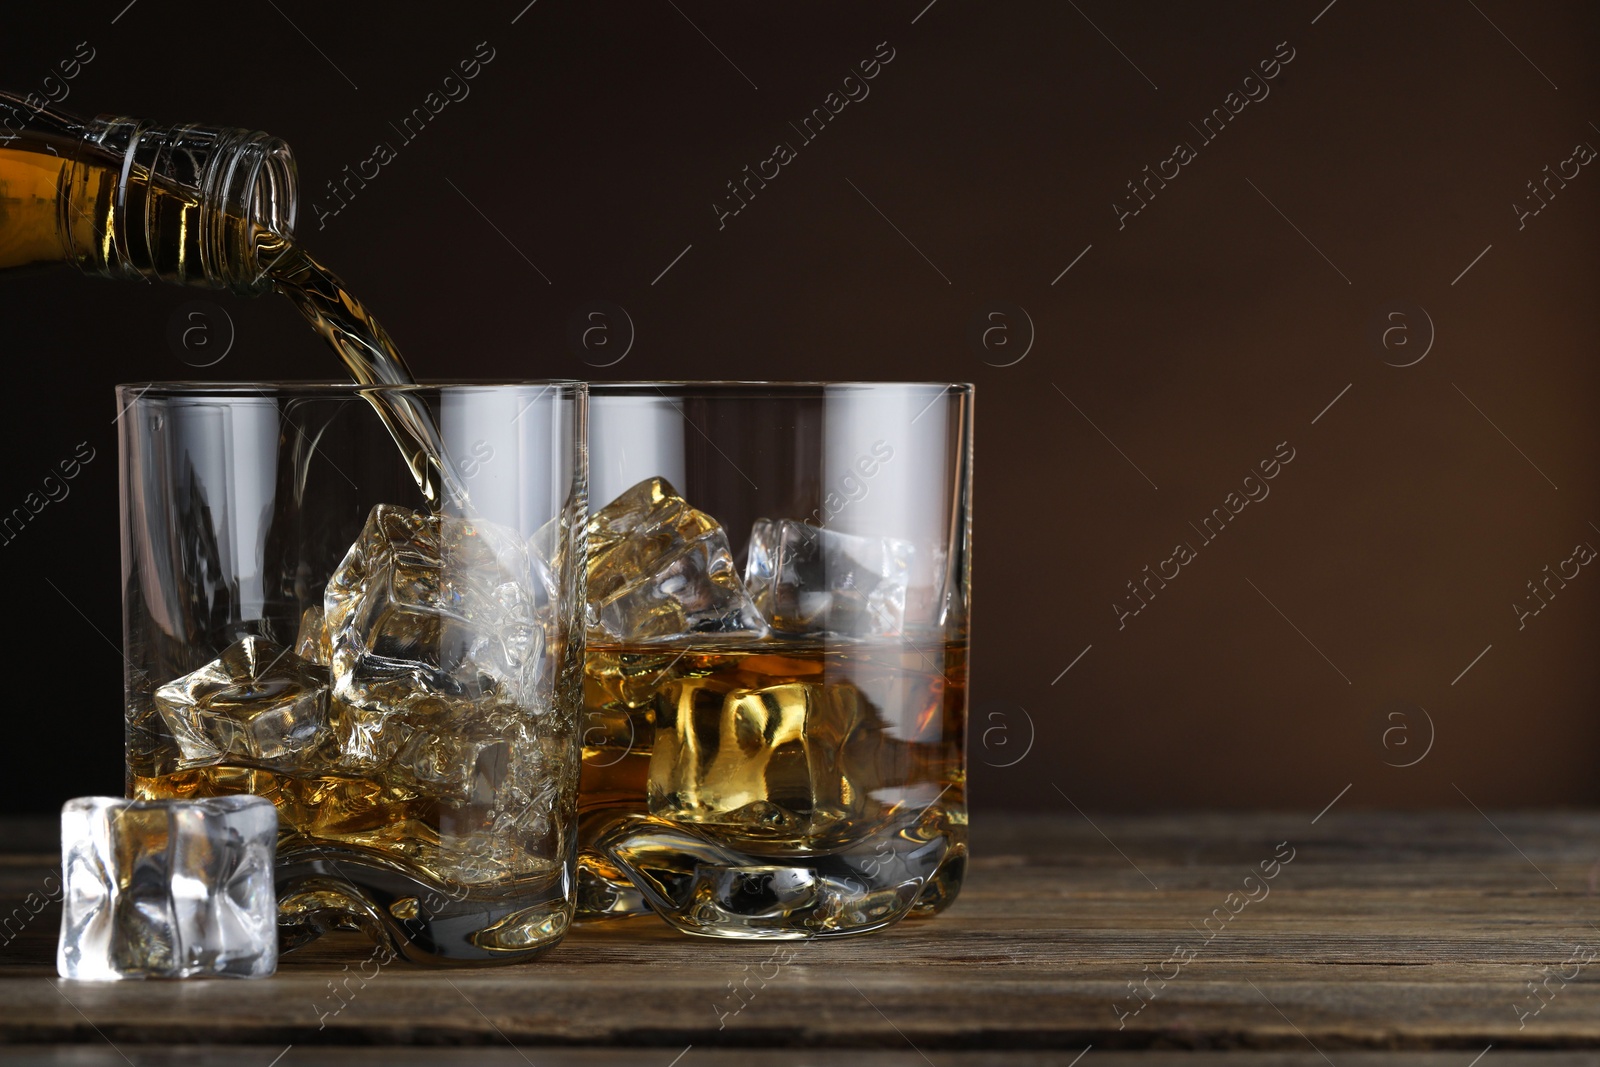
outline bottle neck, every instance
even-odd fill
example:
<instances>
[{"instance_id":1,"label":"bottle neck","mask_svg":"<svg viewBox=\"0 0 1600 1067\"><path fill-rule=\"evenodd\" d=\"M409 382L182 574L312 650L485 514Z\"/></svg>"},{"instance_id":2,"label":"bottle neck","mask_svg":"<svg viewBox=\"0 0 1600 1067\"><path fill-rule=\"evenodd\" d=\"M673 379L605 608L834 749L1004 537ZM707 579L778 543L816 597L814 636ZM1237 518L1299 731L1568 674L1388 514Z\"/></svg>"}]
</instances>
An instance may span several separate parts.
<instances>
[{"instance_id":1,"label":"bottle neck","mask_svg":"<svg viewBox=\"0 0 1600 1067\"><path fill-rule=\"evenodd\" d=\"M296 170L287 144L261 132L198 125L150 126L129 118L103 117L83 125L83 145L90 150L72 164L58 202L65 254L89 273L231 289L250 295L272 287L257 244L264 231L283 237L292 236L297 204ZM88 216L98 224L87 228L73 222Z\"/></svg>"}]
</instances>

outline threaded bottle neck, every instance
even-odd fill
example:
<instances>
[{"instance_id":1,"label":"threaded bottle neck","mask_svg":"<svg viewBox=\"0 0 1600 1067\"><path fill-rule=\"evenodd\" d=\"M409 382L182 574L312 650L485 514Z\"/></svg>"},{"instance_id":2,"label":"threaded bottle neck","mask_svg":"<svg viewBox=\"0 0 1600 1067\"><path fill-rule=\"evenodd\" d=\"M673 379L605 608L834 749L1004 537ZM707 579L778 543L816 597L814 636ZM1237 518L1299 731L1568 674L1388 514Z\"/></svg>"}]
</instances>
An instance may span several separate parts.
<instances>
[{"instance_id":1,"label":"threaded bottle neck","mask_svg":"<svg viewBox=\"0 0 1600 1067\"><path fill-rule=\"evenodd\" d=\"M86 140L97 149L98 164L113 170L103 231L95 235L101 246L96 249L68 249L74 259L88 269L111 276L148 278L172 283L232 289L243 294L261 293L272 287L256 245L262 231L291 237L298 203L295 163L287 143L266 134L241 129L195 125L149 126L130 118L104 117L86 124ZM61 210L69 212L83 209L65 197Z\"/></svg>"}]
</instances>

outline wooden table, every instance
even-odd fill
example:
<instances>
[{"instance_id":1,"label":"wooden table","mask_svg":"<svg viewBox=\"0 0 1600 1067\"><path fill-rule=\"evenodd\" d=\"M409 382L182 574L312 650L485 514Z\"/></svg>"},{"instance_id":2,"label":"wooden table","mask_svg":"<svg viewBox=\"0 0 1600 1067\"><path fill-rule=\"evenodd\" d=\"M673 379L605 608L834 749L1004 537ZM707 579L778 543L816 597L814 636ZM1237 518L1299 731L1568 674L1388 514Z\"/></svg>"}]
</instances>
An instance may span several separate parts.
<instances>
[{"instance_id":1,"label":"wooden table","mask_svg":"<svg viewBox=\"0 0 1600 1067\"><path fill-rule=\"evenodd\" d=\"M6 854L0 857L0 942L0 1045L0 1062L70 1064L218 1063L290 1067L313 1063L628 1064L699 1067L738 1063L927 1065L1066 1063L1167 1063L1178 1049L1251 1050L1258 1064L1429 1064L1498 1067L1516 1060L1596 1063L1597 1057L1549 1050L1600 1049L1600 947L1600 814L1349 814L1332 811L1313 823L1310 814L1063 817L982 815L974 822L975 854L964 895L946 915L862 938L783 945L686 939L651 919L579 929L544 959L516 967L431 970L393 962L336 1001L330 990L372 955L353 934L289 955L271 980L96 984L58 981L53 962L58 909L29 914L26 895L53 886L55 834L51 822L0 822ZM757 973L773 976L738 1010L729 986Z\"/></svg>"}]
</instances>

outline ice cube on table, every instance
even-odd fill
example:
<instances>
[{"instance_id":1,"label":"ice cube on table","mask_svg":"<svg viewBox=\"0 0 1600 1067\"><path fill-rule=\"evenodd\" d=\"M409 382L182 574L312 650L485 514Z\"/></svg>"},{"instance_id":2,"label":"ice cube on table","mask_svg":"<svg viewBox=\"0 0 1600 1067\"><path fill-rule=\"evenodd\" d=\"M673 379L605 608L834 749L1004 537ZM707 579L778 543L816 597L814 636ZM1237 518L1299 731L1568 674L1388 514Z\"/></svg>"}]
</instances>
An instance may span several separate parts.
<instances>
[{"instance_id":1,"label":"ice cube on table","mask_svg":"<svg viewBox=\"0 0 1600 1067\"><path fill-rule=\"evenodd\" d=\"M249 635L232 644L215 660L156 689L153 702L180 749L184 769L239 761L264 768L299 772L318 760L329 735L327 689L329 681L328 669L305 661L289 650L259 635Z\"/></svg>"},{"instance_id":2,"label":"ice cube on table","mask_svg":"<svg viewBox=\"0 0 1600 1067\"><path fill-rule=\"evenodd\" d=\"M273 868L277 831L277 809L265 798L245 795L191 800L139 801L102 796L70 800L62 809L63 912L57 959L59 975L68 979L107 980L159 977L263 977L275 971L278 948Z\"/></svg>"},{"instance_id":3,"label":"ice cube on table","mask_svg":"<svg viewBox=\"0 0 1600 1067\"><path fill-rule=\"evenodd\" d=\"M392 711L417 709L442 700L487 700L526 705L536 702L544 644L524 544L513 532L486 522L416 512L382 503L372 510L359 536L325 587L324 616L331 647L335 697L349 704Z\"/></svg>"},{"instance_id":4,"label":"ice cube on table","mask_svg":"<svg viewBox=\"0 0 1600 1067\"><path fill-rule=\"evenodd\" d=\"M870 778L872 761L852 759L853 750L871 742L873 715L854 685L796 681L757 689L720 687L714 678L686 677L673 682L665 700L658 700L655 738L649 768L648 802L650 814L688 822L744 829L754 836L801 837L823 832L862 814L876 783Z\"/></svg>"},{"instance_id":5,"label":"ice cube on table","mask_svg":"<svg viewBox=\"0 0 1600 1067\"><path fill-rule=\"evenodd\" d=\"M893 538L846 534L791 519L758 519L753 525L744 582L774 632L789 634L829 633L860 636L897 636L903 631L908 587L915 548L910 542Z\"/></svg>"},{"instance_id":6,"label":"ice cube on table","mask_svg":"<svg viewBox=\"0 0 1600 1067\"><path fill-rule=\"evenodd\" d=\"M588 561L588 627L592 640L647 641L699 633L763 635L767 627L737 574L726 532L714 518L690 506L670 483L660 477L645 480L626 491L592 517L587 531Z\"/></svg>"}]
</instances>

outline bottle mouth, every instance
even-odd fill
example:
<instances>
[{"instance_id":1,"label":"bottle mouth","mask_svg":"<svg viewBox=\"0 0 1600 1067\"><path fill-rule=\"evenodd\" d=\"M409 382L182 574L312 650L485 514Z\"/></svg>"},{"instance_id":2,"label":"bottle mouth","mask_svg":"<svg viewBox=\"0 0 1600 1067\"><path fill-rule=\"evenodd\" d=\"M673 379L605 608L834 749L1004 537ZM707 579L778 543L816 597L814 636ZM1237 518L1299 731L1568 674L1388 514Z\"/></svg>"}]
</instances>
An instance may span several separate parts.
<instances>
[{"instance_id":1,"label":"bottle mouth","mask_svg":"<svg viewBox=\"0 0 1600 1067\"><path fill-rule=\"evenodd\" d=\"M220 217L213 211L209 227L202 217L203 243L214 246L209 250L216 262L225 266L225 275L232 288L253 293L271 288L272 282L260 257L262 232L281 238L292 238L297 214L297 173L291 150L283 140L263 133L229 129L239 140L226 151L218 152L207 172L207 187L202 190L203 199L223 209Z\"/></svg>"}]
</instances>

